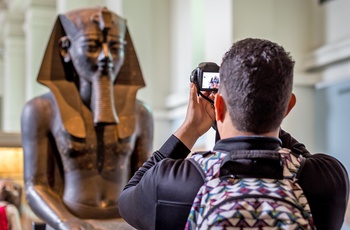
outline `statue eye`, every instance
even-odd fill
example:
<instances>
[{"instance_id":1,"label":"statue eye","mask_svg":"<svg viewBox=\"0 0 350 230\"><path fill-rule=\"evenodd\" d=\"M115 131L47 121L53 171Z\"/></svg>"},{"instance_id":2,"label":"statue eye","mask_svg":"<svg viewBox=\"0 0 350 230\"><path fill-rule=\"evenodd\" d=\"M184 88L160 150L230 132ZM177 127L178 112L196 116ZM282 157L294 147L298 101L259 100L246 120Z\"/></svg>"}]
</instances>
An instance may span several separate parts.
<instances>
[{"instance_id":1,"label":"statue eye","mask_svg":"<svg viewBox=\"0 0 350 230\"><path fill-rule=\"evenodd\" d=\"M95 52L99 51L100 47L101 49L101 44L97 41L86 41L83 46L84 50L87 52Z\"/></svg>"},{"instance_id":2,"label":"statue eye","mask_svg":"<svg viewBox=\"0 0 350 230\"><path fill-rule=\"evenodd\" d=\"M119 42L111 42L109 45L110 52L113 54L113 53L117 53L122 50L124 49L124 44L122 44Z\"/></svg>"}]
</instances>

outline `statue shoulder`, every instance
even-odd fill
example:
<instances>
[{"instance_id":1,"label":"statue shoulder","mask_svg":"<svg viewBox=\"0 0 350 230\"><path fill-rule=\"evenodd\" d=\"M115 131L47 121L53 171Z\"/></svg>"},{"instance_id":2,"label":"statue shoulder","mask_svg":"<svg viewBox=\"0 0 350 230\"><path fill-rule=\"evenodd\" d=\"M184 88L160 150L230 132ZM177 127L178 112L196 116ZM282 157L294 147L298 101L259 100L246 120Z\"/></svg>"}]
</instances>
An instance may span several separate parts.
<instances>
[{"instance_id":1,"label":"statue shoulder","mask_svg":"<svg viewBox=\"0 0 350 230\"><path fill-rule=\"evenodd\" d=\"M49 93L44 94L36 97L26 102L23 108L21 117L22 123L25 122L32 122L36 120L40 120L45 119L54 113L55 107L55 101L53 96L50 91Z\"/></svg>"},{"instance_id":2,"label":"statue shoulder","mask_svg":"<svg viewBox=\"0 0 350 230\"><path fill-rule=\"evenodd\" d=\"M136 102L136 108L137 114L138 114L142 117L147 117L149 119L153 120L153 112L151 106L145 102L137 99Z\"/></svg>"}]
</instances>

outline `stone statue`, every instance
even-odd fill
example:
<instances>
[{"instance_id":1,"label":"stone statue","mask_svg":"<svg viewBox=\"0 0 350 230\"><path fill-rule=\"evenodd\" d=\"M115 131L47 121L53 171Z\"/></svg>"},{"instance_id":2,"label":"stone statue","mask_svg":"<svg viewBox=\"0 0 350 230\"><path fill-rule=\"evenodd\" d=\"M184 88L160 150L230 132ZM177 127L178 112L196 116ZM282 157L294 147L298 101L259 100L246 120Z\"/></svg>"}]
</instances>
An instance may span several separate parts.
<instances>
[{"instance_id":1,"label":"stone statue","mask_svg":"<svg viewBox=\"0 0 350 230\"><path fill-rule=\"evenodd\" d=\"M106 8L89 8L72 11L58 16L47 47L38 76L38 81L50 88L50 92L35 98L26 103L23 109L21 121L22 141L24 152L24 174L26 197L28 204L36 215L55 229L117 229L116 225L123 226L117 207L117 198L130 177L151 154L153 135L153 118L149 107L144 103L136 99L137 90L145 86L136 54L124 19L111 12Z\"/></svg>"}]
</instances>

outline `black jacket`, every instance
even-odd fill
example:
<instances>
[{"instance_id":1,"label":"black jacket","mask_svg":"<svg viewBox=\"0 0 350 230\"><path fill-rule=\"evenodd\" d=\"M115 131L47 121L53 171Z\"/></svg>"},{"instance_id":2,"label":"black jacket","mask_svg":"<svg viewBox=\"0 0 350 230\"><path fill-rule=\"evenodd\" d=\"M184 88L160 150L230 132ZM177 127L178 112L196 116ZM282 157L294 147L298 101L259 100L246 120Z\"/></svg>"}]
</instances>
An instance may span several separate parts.
<instances>
[{"instance_id":1,"label":"black jacket","mask_svg":"<svg viewBox=\"0 0 350 230\"><path fill-rule=\"evenodd\" d=\"M129 224L138 229L184 229L191 206L198 190L204 182L204 173L185 157L191 152L175 136L171 136L159 150L153 153L152 157L136 172L124 189L119 198L119 210L121 215ZM317 229L334 230L340 229L344 220L349 191L349 181L347 173L342 164L334 158L325 154L310 154L301 143L299 143L287 133L282 131L280 135L280 139L263 137L248 137L230 138L218 141L215 145L214 151L230 152L232 150L274 150L282 146L300 154L306 157L305 165L299 175L299 184L303 189L309 203Z\"/></svg>"}]
</instances>

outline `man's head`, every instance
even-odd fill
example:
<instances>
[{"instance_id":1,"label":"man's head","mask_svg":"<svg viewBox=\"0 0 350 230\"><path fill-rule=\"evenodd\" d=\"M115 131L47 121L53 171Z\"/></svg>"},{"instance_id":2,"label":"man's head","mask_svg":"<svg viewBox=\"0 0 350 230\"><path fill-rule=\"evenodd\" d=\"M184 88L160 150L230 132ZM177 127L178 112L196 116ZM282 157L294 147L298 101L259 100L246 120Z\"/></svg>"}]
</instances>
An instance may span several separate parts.
<instances>
[{"instance_id":1,"label":"man's head","mask_svg":"<svg viewBox=\"0 0 350 230\"><path fill-rule=\"evenodd\" d=\"M230 50L224 55L220 70L221 83L219 87L219 92L223 98L232 123L238 131L257 134L257 135L267 133L278 129L286 113L292 95L293 75L294 62L284 48L275 43L266 40L249 38L234 43Z\"/></svg>"}]
</instances>

